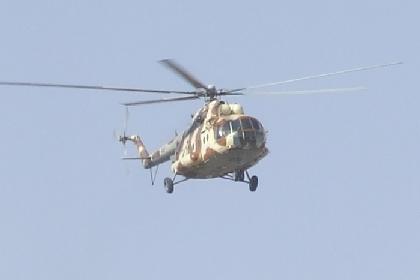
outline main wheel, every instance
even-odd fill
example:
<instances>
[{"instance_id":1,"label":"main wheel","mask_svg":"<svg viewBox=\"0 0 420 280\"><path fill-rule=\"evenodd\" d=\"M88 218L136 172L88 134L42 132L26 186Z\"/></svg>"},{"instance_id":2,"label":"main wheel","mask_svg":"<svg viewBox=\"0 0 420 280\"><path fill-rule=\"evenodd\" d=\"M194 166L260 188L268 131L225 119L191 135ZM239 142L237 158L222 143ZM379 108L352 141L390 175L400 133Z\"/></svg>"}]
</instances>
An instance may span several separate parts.
<instances>
[{"instance_id":1,"label":"main wheel","mask_svg":"<svg viewBox=\"0 0 420 280\"><path fill-rule=\"evenodd\" d=\"M249 183L249 188L251 192L255 192L258 186L258 177L254 175L254 176L251 177Z\"/></svg>"},{"instance_id":2,"label":"main wheel","mask_svg":"<svg viewBox=\"0 0 420 280\"><path fill-rule=\"evenodd\" d=\"M174 188L173 185L173 181L172 179L167 177L167 178L164 179L164 187L166 192L169 193L173 193Z\"/></svg>"}]
</instances>

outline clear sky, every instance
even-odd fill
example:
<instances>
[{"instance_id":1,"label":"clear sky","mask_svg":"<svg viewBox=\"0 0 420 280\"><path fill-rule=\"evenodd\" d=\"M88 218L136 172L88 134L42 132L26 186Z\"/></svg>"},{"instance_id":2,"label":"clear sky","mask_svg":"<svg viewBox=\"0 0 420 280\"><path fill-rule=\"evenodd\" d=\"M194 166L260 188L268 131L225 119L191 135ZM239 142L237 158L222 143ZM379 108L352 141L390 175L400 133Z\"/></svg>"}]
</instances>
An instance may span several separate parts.
<instances>
[{"instance_id":1,"label":"clear sky","mask_svg":"<svg viewBox=\"0 0 420 280\"><path fill-rule=\"evenodd\" d=\"M269 155L250 171L261 179L258 191L251 194L246 185L220 180L190 181L178 186L172 196L164 193L162 182L170 173L168 164L161 166L156 186L150 186L149 173L133 162L121 162L123 148L113 139L113 129L122 129L124 112L119 102L147 99L147 95L52 89L0 87L0 279L357 279L420 279L420 163L419 30L418 1L215 1L52 1L1 0L0 5L0 80L73 83L187 90L191 87L155 61L173 57L205 82L227 89L361 66L403 60L405 65L290 85L276 89L312 89L332 87L365 86L369 89L358 93L332 95L247 97L228 99L243 104L246 112L258 118L269 131L268 139ZM129 132L141 134L149 150L155 149L187 126L190 115L203 103L195 102L146 106L130 111Z\"/></svg>"}]
</instances>

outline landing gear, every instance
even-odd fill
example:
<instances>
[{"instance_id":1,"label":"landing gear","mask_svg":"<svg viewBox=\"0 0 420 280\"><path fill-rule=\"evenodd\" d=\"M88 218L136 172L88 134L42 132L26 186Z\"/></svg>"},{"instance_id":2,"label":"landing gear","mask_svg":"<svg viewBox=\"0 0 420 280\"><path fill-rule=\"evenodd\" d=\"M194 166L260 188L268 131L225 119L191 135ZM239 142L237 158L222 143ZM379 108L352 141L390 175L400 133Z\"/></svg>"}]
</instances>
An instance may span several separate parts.
<instances>
[{"instance_id":1,"label":"landing gear","mask_svg":"<svg viewBox=\"0 0 420 280\"><path fill-rule=\"evenodd\" d=\"M234 172L234 180L236 181L243 182L245 178L244 171L242 170L238 170Z\"/></svg>"},{"instance_id":2,"label":"landing gear","mask_svg":"<svg viewBox=\"0 0 420 280\"><path fill-rule=\"evenodd\" d=\"M251 192L255 192L258 186L259 180L258 182L258 177L254 175L254 176L251 177L247 170L243 171L244 170L238 170L220 177L223 179L230 180L232 181L247 183ZM246 175L247 180L245 180L245 173Z\"/></svg>"},{"instance_id":3,"label":"landing gear","mask_svg":"<svg viewBox=\"0 0 420 280\"><path fill-rule=\"evenodd\" d=\"M255 192L258 186L258 177L254 175L255 176L252 176L249 180L249 189L251 192Z\"/></svg>"},{"instance_id":4,"label":"landing gear","mask_svg":"<svg viewBox=\"0 0 420 280\"><path fill-rule=\"evenodd\" d=\"M175 180L175 179L177 175L176 173L172 179L167 177L164 180L164 187L166 192L169 193L173 193L174 189L174 185L181 183L188 180L189 178L186 177L186 178L176 181Z\"/></svg>"},{"instance_id":5,"label":"landing gear","mask_svg":"<svg viewBox=\"0 0 420 280\"><path fill-rule=\"evenodd\" d=\"M166 192L169 193L173 193L174 188L174 184L172 179L167 177L167 178L164 179L164 187Z\"/></svg>"}]
</instances>

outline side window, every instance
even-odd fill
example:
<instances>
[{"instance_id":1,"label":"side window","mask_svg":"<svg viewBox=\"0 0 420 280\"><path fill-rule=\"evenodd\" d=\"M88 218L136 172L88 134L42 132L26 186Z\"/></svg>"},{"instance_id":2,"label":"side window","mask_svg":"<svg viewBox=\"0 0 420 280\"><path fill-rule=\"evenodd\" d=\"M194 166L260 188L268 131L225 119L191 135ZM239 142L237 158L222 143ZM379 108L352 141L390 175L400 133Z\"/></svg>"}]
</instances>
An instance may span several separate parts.
<instances>
[{"instance_id":1,"label":"side window","mask_svg":"<svg viewBox=\"0 0 420 280\"><path fill-rule=\"evenodd\" d=\"M223 137L223 126L219 126L217 129L217 134L216 132L217 136L216 134L217 137L216 138L218 139L222 137Z\"/></svg>"},{"instance_id":2,"label":"side window","mask_svg":"<svg viewBox=\"0 0 420 280\"><path fill-rule=\"evenodd\" d=\"M217 128L216 138L218 139L222 137L224 137L231 133L231 129L230 122L225 122L225 123Z\"/></svg>"},{"instance_id":3,"label":"side window","mask_svg":"<svg viewBox=\"0 0 420 280\"><path fill-rule=\"evenodd\" d=\"M226 122L223 126L223 130L224 136L225 136L231 133L231 129L230 122Z\"/></svg>"}]
</instances>

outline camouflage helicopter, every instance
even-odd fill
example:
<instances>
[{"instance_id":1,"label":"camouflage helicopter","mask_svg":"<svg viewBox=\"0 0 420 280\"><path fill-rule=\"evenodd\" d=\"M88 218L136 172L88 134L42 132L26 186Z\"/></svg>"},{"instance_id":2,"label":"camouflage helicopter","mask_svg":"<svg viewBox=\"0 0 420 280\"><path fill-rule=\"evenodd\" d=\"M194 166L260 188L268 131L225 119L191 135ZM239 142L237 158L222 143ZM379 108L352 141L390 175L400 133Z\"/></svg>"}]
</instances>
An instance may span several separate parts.
<instances>
[{"instance_id":1,"label":"camouflage helicopter","mask_svg":"<svg viewBox=\"0 0 420 280\"><path fill-rule=\"evenodd\" d=\"M172 193L175 185L190 179L201 179L220 178L248 184L250 191L255 192L258 186L258 177L249 175L248 170L268 154L268 150L266 146L267 132L259 120L244 113L243 107L239 104L230 104L220 99L224 96L235 96L249 94L255 89L341 74L378 68L401 64L400 62L362 67L270 83L235 89L218 89L213 85L205 85L173 60L167 59L159 61L164 65L184 79L194 87L194 91L181 91L129 88L81 85L22 82L0 82L0 85L9 86L26 86L67 88L162 94L178 94L184 96L123 103L126 108L133 106L200 99L204 99L205 103L192 117L191 125L184 132L177 135L153 153L149 153L138 135L127 136L125 131L118 139L124 146L127 142L133 143L138 153L137 157L125 157L126 160L139 160L145 169L150 169L152 185L156 178L156 171L153 176L152 168L157 167L164 162L171 161L171 169L174 174L172 178L167 177L163 180L166 193ZM323 92L333 92L361 90L361 87L299 91L270 92L269 94L307 94ZM175 181L176 176L184 176L181 180Z\"/></svg>"}]
</instances>

